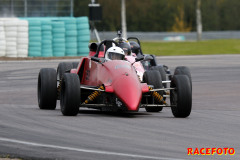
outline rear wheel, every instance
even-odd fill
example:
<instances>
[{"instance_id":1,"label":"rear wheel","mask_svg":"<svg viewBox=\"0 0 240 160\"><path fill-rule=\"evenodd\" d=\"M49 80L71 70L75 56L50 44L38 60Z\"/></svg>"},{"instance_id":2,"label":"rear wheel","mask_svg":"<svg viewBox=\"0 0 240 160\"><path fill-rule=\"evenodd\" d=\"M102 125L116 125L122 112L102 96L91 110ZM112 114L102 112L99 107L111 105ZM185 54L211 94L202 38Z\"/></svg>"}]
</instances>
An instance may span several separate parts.
<instances>
[{"instance_id":1,"label":"rear wheel","mask_svg":"<svg viewBox=\"0 0 240 160\"><path fill-rule=\"evenodd\" d=\"M38 78L38 104L40 109L46 109L53 110L56 108L57 90L57 77L56 70L52 68L44 68L40 70Z\"/></svg>"},{"instance_id":2,"label":"rear wheel","mask_svg":"<svg viewBox=\"0 0 240 160\"><path fill-rule=\"evenodd\" d=\"M57 82L58 90L57 88L58 92L57 95L57 99L60 100L61 85L60 84L64 74L65 73L69 72L67 73L71 72L70 71L73 67L73 66L72 62L63 62L59 63L59 64L57 68Z\"/></svg>"},{"instance_id":3,"label":"rear wheel","mask_svg":"<svg viewBox=\"0 0 240 160\"><path fill-rule=\"evenodd\" d=\"M164 66L155 66L151 67L151 70L155 70L159 71L160 75L161 75L162 81L166 81L166 73L163 67ZM162 85L166 88L167 88L167 84L165 83Z\"/></svg>"},{"instance_id":4,"label":"rear wheel","mask_svg":"<svg viewBox=\"0 0 240 160\"><path fill-rule=\"evenodd\" d=\"M61 96L60 101L61 111L64 116L75 116L77 115L79 111L80 102L80 83L79 78L77 74L65 73L63 76L61 83Z\"/></svg>"},{"instance_id":5,"label":"rear wheel","mask_svg":"<svg viewBox=\"0 0 240 160\"><path fill-rule=\"evenodd\" d=\"M171 108L173 115L176 117L184 118L189 116L191 112L192 104L192 94L190 85L190 81L187 75L174 75L171 81L171 87L176 89L170 91L170 99L171 105L174 105Z\"/></svg>"},{"instance_id":6,"label":"rear wheel","mask_svg":"<svg viewBox=\"0 0 240 160\"><path fill-rule=\"evenodd\" d=\"M192 92L192 80L190 70L188 67L182 66L178 66L175 70L174 75L184 75L188 76L190 82L191 90Z\"/></svg>"},{"instance_id":7,"label":"rear wheel","mask_svg":"<svg viewBox=\"0 0 240 160\"><path fill-rule=\"evenodd\" d=\"M163 87L162 82L161 76L159 72L160 71L153 70L149 70L144 73L143 80L145 82L149 85L153 85L155 89L156 88L161 88ZM149 112L157 112L162 111L163 107L145 107L146 111ZM149 99L148 97L148 102L152 103L152 98L154 97L150 97ZM157 92L161 95L163 95L163 92L161 91Z\"/></svg>"},{"instance_id":8,"label":"rear wheel","mask_svg":"<svg viewBox=\"0 0 240 160\"><path fill-rule=\"evenodd\" d=\"M78 66L79 62L72 62L72 66L75 70Z\"/></svg>"},{"instance_id":9,"label":"rear wheel","mask_svg":"<svg viewBox=\"0 0 240 160\"><path fill-rule=\"evenodd\" d=\"M57 70L57 76L58 80L62 80L61 79L63 76L65 72L66 74L66 71L70 71L73 67L73 64L70 62L62 62L60 63L59 64Z\"/></svg>"}]
</instances>

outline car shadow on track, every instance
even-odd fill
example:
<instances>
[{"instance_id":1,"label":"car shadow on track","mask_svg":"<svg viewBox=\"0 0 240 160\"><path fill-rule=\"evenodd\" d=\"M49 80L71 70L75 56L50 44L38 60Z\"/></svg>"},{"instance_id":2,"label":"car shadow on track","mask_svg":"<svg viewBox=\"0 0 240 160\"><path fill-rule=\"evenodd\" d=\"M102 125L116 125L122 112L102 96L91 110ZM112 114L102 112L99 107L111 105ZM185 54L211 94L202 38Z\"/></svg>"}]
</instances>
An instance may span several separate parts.
<instances>
[{"instance_id":1,"label":"car shadow on track","mask_svg":"<svg viewBox=\"0 0 240 160\"><path fill-rule=\"evenodd\" d=\"M92 110L81 110L80 109L79 114L84 114L89 115L94 114L94 116L107 116L112 117L133 118L137 118L141 116L148 116L152 114L140 112L118 112L108 111Z\"/></svg>"}]
</instances>

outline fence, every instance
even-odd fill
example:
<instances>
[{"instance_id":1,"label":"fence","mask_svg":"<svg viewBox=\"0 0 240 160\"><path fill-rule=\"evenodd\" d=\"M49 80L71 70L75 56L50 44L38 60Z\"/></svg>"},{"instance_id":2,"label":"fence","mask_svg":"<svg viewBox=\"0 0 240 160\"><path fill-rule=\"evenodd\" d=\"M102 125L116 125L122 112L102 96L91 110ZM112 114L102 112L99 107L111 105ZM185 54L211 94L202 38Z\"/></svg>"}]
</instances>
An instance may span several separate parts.
<instances>
[{"instance_id":1,"label":"fence","mask_svg":"<svg viewBox=\"0 0 240 160\"><path fill-rule=\"evenodd\" d=\"M72 17L73 15L74 4L74 0L0 0L0 17L63 17L68 16Z\"/></svg>"},{"instance_id":2,"label":"fence","mask_svg":"<svg viewBox=\"0 0 240 160\"><path fill-rule=\"evenodd\" d=\"M183 37L185 38L181 40L193 41L197 40L197 33L195 32L188 32L186 33L182 32L177 33L173 32L128 32L127 35L129 37L136 37L143 41L162 41L166 39L166 37L172 37L173 39L179 37ZM204 31L202 34L202 40L221 39L240 39L240 31ZM99 31L99 35L102 40L107 39L113 39L113 37L117 37L117 31L115 32ZM91 33L91 40L96 41L97 39L95 35L96 34Z\"/></svg>"}]
</instances>

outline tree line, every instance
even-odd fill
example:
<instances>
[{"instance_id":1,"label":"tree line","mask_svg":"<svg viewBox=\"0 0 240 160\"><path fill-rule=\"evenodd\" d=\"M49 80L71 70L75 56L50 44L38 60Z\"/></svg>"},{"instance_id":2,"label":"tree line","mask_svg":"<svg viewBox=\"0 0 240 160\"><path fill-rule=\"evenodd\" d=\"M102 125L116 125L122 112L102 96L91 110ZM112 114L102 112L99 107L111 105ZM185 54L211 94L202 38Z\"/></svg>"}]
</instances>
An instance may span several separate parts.
<instances>
[{"instance_id":1,"label":"tree line","mask_svg":"<svg viewBox=\"0 0 240 160\"><path fill-rule=\"evenodd\" d=\"M149 31L166 32L164 31L183 32L196 31L196 0L126 0L126 7L127 27L128 31ZM201 6L203 31L210 31L233 30L240 30L240 22L238 18L240 14L240 0L201 0ZM98 0L97 2L102 6L103 12L103 17L102 21L96 24L98 29L98 30L111 31L115 31L121 28L121 0ZM90 0L74 0L74 16L88 16L89 12L88 4L90 3Z\"/></svg>"}]
</instances>

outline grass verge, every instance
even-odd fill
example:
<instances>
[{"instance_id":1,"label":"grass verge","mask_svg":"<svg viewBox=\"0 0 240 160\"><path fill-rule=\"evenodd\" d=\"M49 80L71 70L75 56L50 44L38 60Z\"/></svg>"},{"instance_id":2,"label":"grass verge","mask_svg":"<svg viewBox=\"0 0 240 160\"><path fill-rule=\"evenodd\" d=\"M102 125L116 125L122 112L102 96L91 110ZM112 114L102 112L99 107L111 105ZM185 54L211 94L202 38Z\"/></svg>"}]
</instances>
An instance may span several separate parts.
<instances>
[{"instance_id":1,"label":"grass verge","mask_svg":"<svg viewBox=\"0 0 240 160\"><path fill-rule=\"evenodd\" d=\"M11 157L13 156L7 155L0 155L0 160L22 160L22 159Z\"/></svg>"},{"instance_id":2,"label":"grass verge","mask_svg":"<svg viewBox=\"0 0 240 160\"><path fill-rule=\"evenodd\" d=\"M201 42L195 41L173 42L153 41L155 42L141 42L142 49L144 54L152 54L158 56L168 56L189 55L203 55L224 54L240 54L240 39L225 39L223 40L215 40L199 41ZM24 60L42 60L63 59L78 59L81 57L69 57L65 56L67 57L36 57L18 58L4 57L0 57L0 61Z\"/></svg>"},{"instance_id":3,"label":"grass verge","mask_svg":"<svg viewBox=\"0 0 240 160\"><path fill-rule=\"evenodd\" d=\"M196 41L175 42L142 42L141 45L143 52L144 53L149 54L153 54L159 56L163 56L184 55L203 55L224 54L240 54L240 39L228 39L226 40L218 40Z\"/></svg>"}]
</instances>

